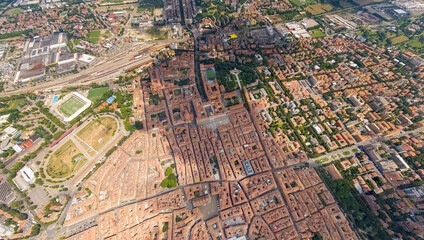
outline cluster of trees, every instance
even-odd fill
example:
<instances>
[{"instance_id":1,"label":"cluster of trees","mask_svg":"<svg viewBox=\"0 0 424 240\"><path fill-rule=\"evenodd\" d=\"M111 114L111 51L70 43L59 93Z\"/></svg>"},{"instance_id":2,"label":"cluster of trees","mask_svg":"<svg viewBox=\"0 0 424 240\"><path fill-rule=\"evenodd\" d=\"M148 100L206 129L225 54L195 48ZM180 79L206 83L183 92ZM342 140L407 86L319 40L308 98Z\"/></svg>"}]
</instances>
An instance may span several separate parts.
<instances>
[{"instance_id":1,"label":"cluster of trees","mask_svg":"<svg viewBox=\"0 0 424 240\"><path fill-rule=\"evenodd\" d=\"M141 0L139 6L141 8L152 8L150 7L157 8L163 8L164 6L164 5L163 1L151 0Z\"/></svg>"},{"instance_id":2,"label":"cluster of trees","mask_svg":"<svg viewBox=\"0 0 424 240\"><path fill-rule=\"evenodd\" d=\"M369 239L391 239L378 220L376 216L374 216L371 210L367 204L357 191L352 185L348 179L332 180L330 176L326 172L323 167L319 169L320 176L322 176L330 190L332 191L338 201L340 206L347 214L351 221L357 229L360 229L360 233L362 233L364 238Z\"/></svg>"},{"instance_id":3,"label":"cluster of trees","mask_svg":"<svg viewBox=\"0 0 424 240\"><path fill-rule=\"evenodd\" d=\"M47 140L51 139L52 137L50 133L43 127L41 126L39 126L35 128L35 132L41 137Z\"/></svg>"},{"instance_id":4,"label":"cluster of trees","mask_svg":"<svg viewBox=\"0 0 424 240\"><path fill-rule=\"evenodd\" d=\"M250 67L244 65L223 61L216 59L210 59L204 62L207 64L215 64L215 72L216 78L218 83L224 86L227 92L235 91L238 87L235 76L230 73L230 71L236 68L240 70L239 77L240 81L245 85L255 82L257 78L254 70Z\"/></svg>"},{"instance_id":5,"label":"cluster of trees","mask_svg":"<svg viewBox=\"0 0 424 240\"><path fill-rule=\"evenodd\" d=\"M167 176L167 178L166 178L162 181L161 186L163 188L172 188L177 186L177 178L175 174L174 172L173 174L173 169L175 168L175 164L174 164L170 166L172 167L168 167L165 172L165 176Z\"/></svg>"},{"instance_id":6,"label":"cluster of trees","mask_svg":"<svg viewBox=\"0 0 424 240\"><path fill-rule=\"evenodd\" d=\"M231 13L235 12L235 9L230 6L225 4L225 1L213 1L213 5L211 1L200 1L198 6L200 5L202 9L202 13L197 14L195 20L200 21L205 18L210 17L216 21L215 23L219 26L222 24L228 23L234 19L234 16L230 15Z\"/></svg>"},{"instance_id":7,"label":"cluster of trees","mask_svg":"<svg viewBox=\"0 0 424 240\"><path fill-rule=\"evenodd\" d=\"M2 152L0 155L0 157L6 158L13 155L15 152L12 148L11 148L7 149L8 150Z\"/></svg>"},{"instance_id":8,"label":"cluster of trees","mask_svg":"<svg viewBox=\"0 0 424 240\"><path fill-rule=\"evenodd\" d=\"M37 107L39 107L39 111L45 115L48 119L58 126L63 129L65 129L65 126L57 117L50 113L49 109L45 107L44 106L43 102L40 101L36 103Z\"/></svg>"},{"instance_id":9,"label":"cluster of trees","mask_svg":"<svg viewBox=\"0 0 424 240\"><path fill-rule=\"evenodd\" d=\"M31 229L31 232L29 236L29 237L33 237L38 235L40 233L41 225L39 224L34 225Z\"/></svg>"},{"instance_id":10,"label":"cluster of trees","mask_svg":"<svg viewBox=\"0 0 424 240\"><path fill-rule=\"evenodd\" d=\"M30 29L26 29L28 30L14 32L2 34L0 36L0 40L3 39L11 38L20 36L25 35L25 36L29 36L29 34L33 31Z\"/></svg>"},{"instance_id":11,"label":"cluster of trees","mask_svg":"<svg viewBox=\"0 0 424 240\"><path fill-rule=\"evenodd\" d=\"M21 212L17 210L7 206L3 204L0 204L0 210L1 210L8 213L13 217L15 217L19 219L20 220L24 220L28 218L28 215L25 213L21 213Z\"/></svg>"},{"instance_id":12,"label":"cluster of trees","mask_svg":"<svg viewBox=\"0 0 424 240\"><path fill-rule=\"evenodd\" d=\"M293 19L297 16L299 15L299 11L295 10L297 9L292 10L282 11L277 9L273 9L269 8L271 9L267 9L266 13L268 14L266 15L275 15L275 14L279 15L282 20L285 21L289 21Z\"/></svg>"}]
</instances>

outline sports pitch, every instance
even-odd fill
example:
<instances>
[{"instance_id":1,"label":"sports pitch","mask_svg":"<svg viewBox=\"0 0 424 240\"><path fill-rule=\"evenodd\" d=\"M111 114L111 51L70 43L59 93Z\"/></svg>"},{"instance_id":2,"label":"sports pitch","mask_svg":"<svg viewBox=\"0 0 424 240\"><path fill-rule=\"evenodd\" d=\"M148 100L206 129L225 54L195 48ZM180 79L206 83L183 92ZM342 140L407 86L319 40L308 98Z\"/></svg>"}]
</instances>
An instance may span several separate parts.
<instances>
[{"instance_id":1,"label":"sports pitch","mask_svg":"<svg viewBox=\"0 0 424 240\"><path fill-rule=\"evenodd\" d=\"M76 112L84 106L84 103L74 97L72 97L69 99L60 106L60 111L68 117L75 113Z\"/></svg>"},{"instance_id":2,"label":"sports pitch","mask_svg":"<svg viewBox=\"0 0 424 240\"><path fill-rule=\"evenodd\" d=\"M75 144L70 140L52 154L49 159L47 165L46 170L48 175L53 178L63 178L69 176L75 172L85 164L87 160Z\"/></svg>"},{"instance_id":3,"label":"sports pitch","mask_svg":"<svg viewBox=\"0 0 424 240\"><path fill-rule=\"evenodd\" d=\"M99 151L115 134L118 126L116 120L110 117L101 117L92 121L86 126L77 133L77 137L81 139L85 143L91 147L90 149L85 148L89 154L92 155L96 152L92 150ZM86 144L81 144L84 145Z\"/></svg>"}]
</instances>

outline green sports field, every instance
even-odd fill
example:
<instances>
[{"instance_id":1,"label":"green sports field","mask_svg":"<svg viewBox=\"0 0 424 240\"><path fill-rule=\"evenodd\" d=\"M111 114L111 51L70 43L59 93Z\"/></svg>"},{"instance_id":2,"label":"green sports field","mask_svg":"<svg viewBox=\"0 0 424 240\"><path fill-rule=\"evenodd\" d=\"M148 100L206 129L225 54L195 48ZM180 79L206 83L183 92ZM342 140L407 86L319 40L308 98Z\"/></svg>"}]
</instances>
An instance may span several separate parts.
<instances>
[{"instance_id":1,"label":"green sports field","mask_svg":"<svg viewBox=\"0 0 424 240\"><path fill-rule=\"evenodd\" d=\"M211 81L215 79L215 75L213 69L208 69L210 68L206 69L206 72L208 80L212 80Z\"/></svg>"},{"instance_id":2,"label":"green sports field","mask_svg":"<svg viewBox=\"0 0 424 240\"><path fill-rule=\"evenodd\" d=\"M97 88L89 90L87 98L89 99L93 99L101 97L103 94L104 93L108 91L109 89L109 87L100 87L102 88Z\"/></svg>"},{"instance_id":3,"label":"green sports field","mask_svg":"<svg viewBox=\"0 0 424 240\"><path fill-rule=\"evenodd\" d=\"M84 106L84 103L73 97L72 97L60 106L60 111L69 117L70 116L76 112L78 110Z\"/></svg>"}]
</instances>

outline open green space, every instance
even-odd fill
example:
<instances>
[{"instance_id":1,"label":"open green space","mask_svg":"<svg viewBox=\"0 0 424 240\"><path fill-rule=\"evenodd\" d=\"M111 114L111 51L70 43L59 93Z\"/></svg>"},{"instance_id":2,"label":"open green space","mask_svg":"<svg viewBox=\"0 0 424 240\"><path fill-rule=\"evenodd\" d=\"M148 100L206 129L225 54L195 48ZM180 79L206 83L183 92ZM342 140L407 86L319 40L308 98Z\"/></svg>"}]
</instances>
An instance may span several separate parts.
<instances>
[{"instance_id":1,"label":"open green space","mask_svg":"<svg viewBox=\"0 0 424 240\"><path fill-rule=\"evenodd\" d=\"M165 172L165 176L168 177L164 179L161 183L161 187L164 188L172 188L177 186L177 178L174 172L175 165L170 165L173 167L168 167Z\"/></svg>"},{"instance_id":2,"label":"open green space","mask_svg":"<svg viewBox=\"0 0 424 240\"><path fill-rule=\"evenodd\" d=\"M417 48L422 48L424 46L418 39L414 39L412 40L411 40L407 42L406 42L410 47Z\"/></svg>"},{"instance_id":3,"label":"open green space","mask_svg":"<svg viewBox=\"0 0 424 240\"><path fill-rule=\"evenodd\" d=\"M343 154L344 155L346 156L350 154L350 151L344 151Z\"/></svg>"},{"instance_id":4,"label":"open green space","mask_svg":"<svg viewBox=\"0 0 424 240\"><path fill-rule=\"evenodd\" d=\"M333 6L331 4L327 3L322 4L320 3L321 4L316 4L307 6L305 9L305 10L314 15L320 14L331 11L333 8Z\"/></svg>"},{"instance_id":5,"label":"open green space","mask_svg":"<svg viewBox=\"0 0 424 240\"><path fill-rule=\"evenodd\" d=\"M148 29L147 28L146 32L150 37L158 40L162 40L166 39L168 31L163 31L161 30L157 27L153 27Z\"/></svg>"},{"instance_id":6,"label":"open green space","mask_svg":"<svg viewBox=\"0 0 424 240\"><path fill-rule=\"evenodd\" d=\"M64 114L69 117L77 111L84 106L84 103L74 97L72 97L69 99L60 106L60 111Z\"/></svg>"},{"instance_id":7,"label":"open green space","mask_svg":"<svg viewBox=\"0 0 424 240\"><path fill-rule=\"evenodd\" d=\"M352 223L354 228L357 229L362 239L391 239L391 238L384 229L378 219L365 201L355 188L350 180L346 178L339 180L333 180L323 167L319 167L318 172L321 178L326 184L329 190L332 192L340 206L346 214L347 219Z\"/></svg>"},{"instance_id":8,"label":"open green space","mask_svg":"<svg viewBox=\"0 0 424 240\"><path fill-rule=\"evenodd\" d=\"M304 6L308 5L315 4L315 1L311 0L307 0L303 1L299 0L290 0L290 2L294 5L298 7L300 6Z\"/></svg>"},{"instance_id":9,"label":"open green space","mask_svg":"<svg viewBox=\"0 0 424 240\"><path fill-rule=\"evenodd\" d=\"M316 164L321 164L326 162L330 160L326 157L315 161Z\"/></svg>"},{"instance_id":10,"label":"open green space","mask_svg":"<svg viewBox=\"0 0 424 240\"><path fill-rule=\"evenodd\" d=\"M109 87L100 87L102 88L97 88L89 90L87 98L91 100L92 99L100 98L103 94L109 90Z\"/></svg>"},{"instance_id":11,"label":"open green space","mask_svg":"<svg viewBox=\"0 0 424 240\"><path fill-rule=\"evenodd\" d=\"M115 134L118 126L116 120L111 117L100 117L100 118L93 120L77 133L77 135L84 143L88 145L92 148L87 147L87 152L92 156L95 152L93 151L99 151Z\"/></svg>"},{"instance_id":12,"label":"open green space","mask_svg":"<svg viewBox=\"0 0 424 240\"><path fill-rule=\"evenodd\" d=\"M87 160L75 144L70 140L67 142L53 153L50 157L48 161L46 169L49 176L53 178L63 178L69 176L75 172L85 164Z\"/></svg>"},{"instance_id":13,"label":"open green space","mask_svg":"<svg viewBox=\"0 0 424 240\"><path fill-rule=\"evenodd\" d=\"M13 2L15 1L7 0L1 0L0 3L0 10L1 10L6 7L12 2Z\"/></svg>"},{"instance_id":14,"label":"open green space","mask_svg":"<svg viewBox=\"0 0 424 240\"><path fill-rule=\"evenodd\" d=\"M115 4L124 3L124 0L102 0L101 3L101 5L107 4L107 5L111 4Z\"/></svg>"},{"instance_id":15,"label":"open green space","mask_svg":"<svg viewBox=\"0 0 424 240\"><path fill-rule=\"evenodd\" d=\"M101 30L95 30L90 32L87 40L89 42L96 43L100 41L101 35Z\"/></svg>"},{"instance_id":16,"label":"open green space","mask_svg":"<svg viewBox=\"0 0 424 240\"><path fill-rule=\"evenodd\" d=\"M12 110L17 109L21 107L25 106L28 101L24 98L23 99L19 99L10 101L8 104L8 106L6 110Z\"/></svg>"},{"instance_id":17,"label":"open green space","mask_svg":"<svg viewBox=\"0 0 424 240\"><path fill-rule=\"evenodd\" d=\"M213 69L207 69L206 72L208 80L214 80L215 79L215 75Z\"/></svg>"},{"instance_id":18,"label":"open green space","mask_svg":"<svg viewBox=\"0 0 424 240\"><path fill-rule=\"evenodd\" d=\"M392 39L392 41L393 44L398 44L406 41L410 39L409 38L405 36L399 36Z\"/></svg>"},{"instance_id":19,"label":"open green space","mask_svg":"<svg viewBox=\"0 0 424 240\"><path fill-rule=\"evenodd\" d=\"M370 4L374 2L379 2L382 0L354 0L352 1L356 3L361 6L362 6Z\"/></svg>"},{"instance_id":20,"label":"open green space","mask_svg":"<svg viewBox=\"0 0 424 240\"><path fill-rule=\"evenodd\" d=\"M19 14L23 12L23 10L19 8L12 8L14 9L10 9L5 12L4 15L11 16L11 15L15 15Z\"/></svg>"},{"instance_id":21,"label":"open green space","mask_svg":"<svg viewBox=\"0 0 424 240\"><path fill-rule=\"evenodd\" d=\"M312 32L311 35L312 37L317 38L325 37L325 34L319 29L314 29L310 31Z\"/></svg>"},{"instance_id":22,"label":"open green space","mask_svg":"<svg viewBox=\"0 0 424 240\"><path fill-rule=\"evenodd\" d=\"M153 0L143 0L139 1L139 6L142 8L152 8L150 7L157 8L163 8L164 6L164 5L163 1Z\"/></svg>"}]
</instances>

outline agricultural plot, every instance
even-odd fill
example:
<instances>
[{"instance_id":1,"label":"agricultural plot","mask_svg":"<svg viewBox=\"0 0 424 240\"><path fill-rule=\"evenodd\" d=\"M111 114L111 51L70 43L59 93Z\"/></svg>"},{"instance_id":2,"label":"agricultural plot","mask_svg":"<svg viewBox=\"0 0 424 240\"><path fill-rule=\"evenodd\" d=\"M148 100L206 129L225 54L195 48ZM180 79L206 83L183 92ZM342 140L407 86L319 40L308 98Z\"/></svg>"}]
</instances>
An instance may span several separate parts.
<instances>
[{"instance_id":1,"label":"agricultural plot","mask_svg":"<svg viewBox=\"0 0 424 240\"><path fill-rule=\"evenodd\" d=\"M304 6L314 4L315 2L311 0L302 1L298 0L290 0L290 2L294 5L298 7L300 6Z\"/></svg>"},{"instance_id":2,"label":"agricultural plot","mask_svg":"<svg viewBox=\"0 0 424 240\"><path fill-rule=\"evenodd\" d=\"M60 111L68 117L72 115L84 106L84 103L74 97L71 97L70 99L63 103L60 107Z\"/></svg>"},{"instance_id":3,"label":"agricultural plot","mask_svg":"<svg viewBox=\"0 0 424 240\"><path fill-rule=\"evenodd\" d=\"M82 141L83 141L82 145L86 145L83 147L90 150L86 151L91 155L100 150L115 134L118 126L116 120L110 117L101 117L91 122L77 133L77 137Z\"/></svg>"},{"instance_id":4,"label":"agricultural plot","mask_svg":"<svg viewBox=\"0 0 424 240\"><path fill-rule=\"evenodd\" d=\"M101 97L103 94L109 90L109 87L100 87L102 88L97 88L89 90L87 98L91 100L94 99Z\"/></svg>"},{"instance_id":5,"label":"agricultural plot","mask_svg":"<svg viewBox=\"0 0 424 240\"><path fill-rule=\"evenodd\" d=\"M305 10L309 12L314 15L320 14L331 11L333 8L334 7L330 4L326 3L324 4L320 4L310 5L305 8Z\"/></svg>"},{"instance_id":6,"label":"agricultural plot","mask_svg":"<svg viewBox=\"0 0 424 240\"><path fill-rule=\"evenodd\" d=\"M49 159L46 168L47 173L50 177L55 178L64 178L70 176L75 172L79 170L87 161L86 157L85 157L74 143L70 140L52 154Z\"/></svg>"}]
</instances>

